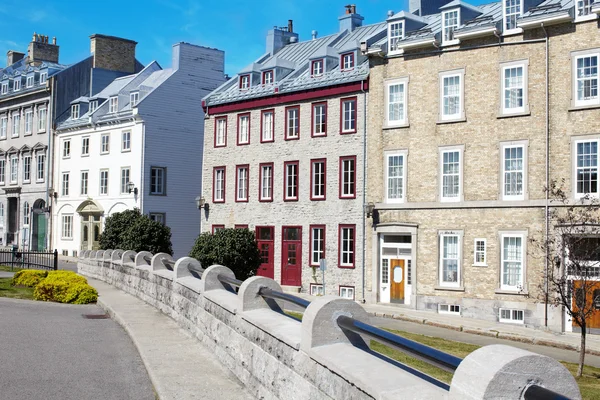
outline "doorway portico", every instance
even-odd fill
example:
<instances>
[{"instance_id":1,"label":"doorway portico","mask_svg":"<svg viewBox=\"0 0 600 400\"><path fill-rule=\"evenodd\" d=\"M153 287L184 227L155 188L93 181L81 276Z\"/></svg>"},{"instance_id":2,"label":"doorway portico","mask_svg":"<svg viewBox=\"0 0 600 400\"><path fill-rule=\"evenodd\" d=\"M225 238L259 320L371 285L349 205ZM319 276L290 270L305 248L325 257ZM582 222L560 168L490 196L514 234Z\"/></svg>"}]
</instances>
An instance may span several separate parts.
<instances>
[{"instance_id":1,"label":"doorway portico","mask_svg":"<svg viewBox=\"0 0 600 400\"><path fill-rule=\"evenodd\" d=\"M105 211L98 203L91 199L87 199L79 205L76 211L79 214L81 222L81 236L80 249L81 251L88 250L99 250L99 237L102 230L102 217Z\"/></svg>"}]
</instances>

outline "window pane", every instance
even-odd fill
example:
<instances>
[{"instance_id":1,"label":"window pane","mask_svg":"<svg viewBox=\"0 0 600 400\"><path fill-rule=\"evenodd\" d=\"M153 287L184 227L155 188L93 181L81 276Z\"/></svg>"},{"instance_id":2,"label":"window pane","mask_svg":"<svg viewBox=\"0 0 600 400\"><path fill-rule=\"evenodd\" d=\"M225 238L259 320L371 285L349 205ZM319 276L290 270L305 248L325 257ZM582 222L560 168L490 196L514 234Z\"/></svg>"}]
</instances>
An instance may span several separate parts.
<instances>
[{"instance_id":1,"label":"window pane","mask_svg":"<svg viewBox=\"0 0 600 400\"><path fill-rule=\"evenodd\" d=\"M522 238L520 237L504 237L503 242L503 266L502 281L503 285L508 286L516 287L522 284Z\"/></svg>"},{"instance_id":2,"label":"window pane","mask_svg":"<svg viewBox=\"0 0 600 400\"><path fill-rule=\"evenodd\" d=\"M401 155L394 156L388 156L388 199L402 199L403 195L404 157Z\"/></svg>"}]
</instances>

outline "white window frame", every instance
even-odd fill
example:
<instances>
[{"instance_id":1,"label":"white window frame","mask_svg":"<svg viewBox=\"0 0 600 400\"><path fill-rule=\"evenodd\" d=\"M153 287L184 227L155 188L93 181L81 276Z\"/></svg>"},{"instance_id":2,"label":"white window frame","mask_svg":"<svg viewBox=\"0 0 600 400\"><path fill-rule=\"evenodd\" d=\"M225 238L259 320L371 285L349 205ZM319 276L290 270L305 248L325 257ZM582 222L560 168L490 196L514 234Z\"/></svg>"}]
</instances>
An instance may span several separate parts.
<instances>
[{"instance_id":1,"label":"white window frame","mask_svg":"<svg viewBox=\"0 0 600 400\"><path fill-rule=\"evenodd\" d=\"M345 71L352 70L355 66L356 63L355 58L356 58L354 52L349 52L351 53L346 53L341 56L342 60L341 66L343 71Z\"/></svg>"},{"instance_id":2,"label":"white window frame","mask_svg":"<svg viewBox=\"0 0 600 400\"><path fill-rule=\"evenodd\" d=\"M325 68L325 60L323 59L318 59L314 60L311 60L310 66L311 76L312 77L318 77L323 76Z\"/></svg>"},{"instance_id":3,"label":"white window frame","mask_svg":"<svg viewBox=\"0 0 600 400\"><path fill-rule=\"evenodd\" d=\"M225 202L225 167L219 167L214 170L214 182L215 186L214 191L214 202Z\"/></svg>"},{"instance_id":4,"label":"white window frame","mask_svg":"<svg viewBox=\"0 0 600 400\"><path fill-rule=\"evenodd\" d=\"M406 192L407 184L406 186L407 168L407 160L408 150L398 150L400 151L385 152L384 160L385 182L385 202L389 204L405 203L406 199ZM390 184L389 167L389 160L393 157L402 157L402 171L401 176L393 178L401 179L401 197L397 198L390 198L389 195Z\"/></svg>"},{"instance_id":5,"label":"white window frame","mask_svg":"<svg viewBox=\"0 0 600 400\"><path fill-rule=\"evenodd\" d=\"M27 154L23 156L23 182L26 183L30 183L31 181L31 168L32 156L29 154Z\"/></svg>"},{"instance_id":6,"label":"white window frame","mask_svg":"<svg viewBox=\"0 0 600 400\"><path fill-rule=\"evenodd\" d=\"M236 166L236 180L237 180L235 197L236 201L241 202L245 202L249 200L249 166L246 165L242 166Z\"/></svg>"},{"instance_id":7,"label":"white window frame","mask_svg":"<svg viewBox=\"0 0 600 400\"><path fill-rule=\"evenodd\" d=\"M285 184L284 191L284 201L295 201L299 199L299 172L300 174L299 162L290 162L288 163L284 163L284 180ZM296 194L292 196L288 195L289 191L292 187ZM290 174L290 167L295 168L295 173ZM295 187L293 184L294 180L295 177Z\"/></svg>"},{"instance_id":8,"label":"white window frame","mask_svg":"<svg viewBox=\"0 0 600 400\"><path fill-rule=\"evenodd\" d=\"M216 131L215 146L219 147L220 146L225 146L226 144L227 126L227 118L217 118L215 124L216 122Z\"/></svg>"},{"instance_id":9,"label":"white window frame","mask_svg":"<svg viewBox=\"0 0 600 400\"><path fill-rule=\"evenodd\" d=\"M509 15L516 15L515 26L512 28L508 28L507 19L508 15L507 10L507 2L512 0L502 0L502 19L503 35L508 35L520 33L524 30L518 27L518 19L523 15L524 1L522 0L515 0L518 2L519 12L517 13L512 13Z\"/></svg>"},{"instance_id":10,"label":"white window frame","mask_svg":"<svg viewBox=\"0 0 600 400\"><path fill-rule=\"evenodd\" d=\"M19 160L17 155L12 155L10 158L10 183L15 185L18 181L18 174Z\"/></svg>"},{"instance_id":11,"label":"white window frame","mask_svg":"<svg viewBox=\"0 0 600 400\"><path fill-rule=\"evenodd\" d=\"M44 182L45 180L45 170L46 154L44 153L38 153L36 159L36 182ZM41 174L41 179L40 177Z\"/></svg>"},{"instance_id":12,"label":"white window frame","mask_svg":"<svg viewBox=\"0 0 600 400\"><path fill-rule=\"evenodd\" d=\"M273 175L274 169L274 164L267 164L265 165L261 165L260 178L261 179L260 186L260 191L259 195L261 201L273 201L273 187L274 179Z\"/></svg>"},{"instance_id":13,"label":"white window frame","mask_svg":"<svg viewBox=\"0 0 600 400\"><path fill-rule=\"evenodd\" d=\"M88 195L89 185L89 172L90 171L86 170L80 172L80 195L82 196L86 196Z\"/></svg>"},{"instance_id":14,"label":"white window frame","mask_svg":"<svg viewBox=\"0 0 600 400\"><path fill-rule=\"evenodd\" d=\"M310 258L309 262L311 266L320 266L320 259L324 258L325 253L326 233L326 225L321 225L319 226L310 226L310 237L311 241L309 245L310 247ZM320 232L320 233L316 235L316 232Z\"/></svg>"},{"instance_id":15,"label":"white window frame","mask_svg":"<svg viewBox=\"0 0 600 400\"><path fill-rule=\"evenodd\" d=\"M500 308L498 314L499 322L504 323L520 324L524 324L525 310L518 309L514 309ZM508 312L509 312L510 316L510 318L504 318L502 317L503 311ZM522 319L514 318L519 315L520 312L523 318Z\"/></svg>"},{"instance_id":16,"label":"white window frame","mask_svg":"<svg viewBox=\"0 0 600 400\"><path fill-rule=\"evenodd\" d=\"M290 139L299 139L299 130L300 126L299 122L300 116L300 107L292 107L286 109L286 132L285 139L289 140Z\"/></svg>"},{"instance_id":17,"label":"white window frame","mask_svg":"<svg viewBox=\"0 0 600 400\"><path fill-rule=\"evenodd\" d=\"M34 76L32 75L26 77L26 87L29 88L33 87L34 85Z\"/></svg>"},{"instance_id":18,"label":"white window frame","mask_svg":"<svg viewBox=\"0 0 600 400\"><path fill-rule=\"evenodd\" d=\"M11 137L16 138L14 137L19 137L20 133L20 129L21 117L20 113L16 113L12 115L12 128Z\"/></svg>"},{"instance_id":19,"label":"white window frame","mask_svg":"<svg viewBox=\"0 0 600 400\"><path fill-rule=\"evenodd\" d=\"M117 96L113 96L109 98L109 113L116 113L118 110L118 98Z\"/></svg>"},{"instance_id":20,"label":"white window frame","mask_svg":"<svg viewBox=\"0 0 600 400\"><path fill-rule=\"evenodd\" d=\"M102 134L101 137L101 150L100 154L106 154L110 153L110 134Z\"/></svg>"},{"instance_id":21,"label":"white window frame","mask_svg":"<svg viewBox=\"0 0 600 400\"><path fill-rule=\"evenodd\" d=\"M3 158L1 159L0 160L0 185L5 185L6 181L6 160L7 159Z\"/></svg>"},{"instance_id":22,"label":"white window frame","mask_svg":"<svg viewBox=\"0 0 600 400\"><path fill-rule=\"evenodd\" d=\"M600 137L596 136L587 138L579 137L579 138L572 140L572 167L573 171L572 176L572 188L574 199L580 199L586 196L598 198L600 195L600 177L597 175L600 174ZM578 167L578 146L585 143L596 143L596 183L597 191L588 193L583 192L583 193L578 192L578 169L590 169L593 174L593 167Z\"/></svg>"},{"instance_id":23,"label":"white window frame","mask_svg":"<svg viewBox=\"0 0 600 400\"><path fill-rule=\"evenodd\" d=\"M268 70L263 72L263 84L265 85L269 85L274 83L274 70Z\"/></svg>"},{"instance_id":24,"label":"white window frame","mask_svg":"<svg viewBox=\"0 0 600 400\"><path fill-rule=\"evenodd\" d=\"M139 102L139 92L137 91L135 92L131 92L130 95L130 106L131 108L136 107Z\"/></svg>"},{"instance_id":25,"label":"white window frame","mask_svg":"<svg viewBox=\"0 0 600 400\"><path fill-rule=\"evenodd\" d=\"M315 159L311 161L311 200L326 200L326 178L327 173L326 170L326 159Z\"/></svg>"},{"instance_id":26,"label":"white window frame","mask_svg":"<svg viewBox=\"0 0 600 400\"><path fill-rule=\"evenodd\" d=\"M132 131L128 130L127 131L123 131L121 135L122 140L121 143L122 144L121 149L122 152L127 152L131 151L131 132Z\"/></svg>"},{"instance_id":27,"label":"white window frame","mask_svg":"<svg viewBox=\"0 0 600 400\"><path fill-rule=\"evenodd\" d=\"M500 246L499 244L500 252L500 289L504 291L518 292L523 291L525 287L526 267L527 243L527 232L519 231L509 231L505 232L500 232ZM504 283L504 278L505 262L509 262L511 260L505 260L504 243L505 238L517 238L521 240L521 261L520 282L515 285L509 285Z\"/></svg>"},{"instance_id":28,"label":"white window frame","mask_svg":"<svg viewBox=\"0 0 600 400\"><path fill-rule=\"evenodd\" d=\"M395 127L408 126L408 90L409 78L406 77L385 81L385 123L386 127ZM397 119L390 119L390 106L392 105L390 98L390 88L393 86L401 86L403 92L400 101L394 102L393 104L400 104L402 107L401 118Z\"/></svg>"},{"instance_id":29,"label":"white window frame","mask_svg":"<svg viewBox=\"0 0 600 400\"><path fill-rule=\"evenodd\" d=\"M593 20L597 19L597 15L591 10L594 4L594 0L575 0L575 9L574 13L575 17L575 22L580 22Z\"/></svg>"},{"instance_id":30,"label":"white window frame","mask_svg":"<svg viewBox=\"0 0 600 400\"><path fill-rule=\"evenodd\" d=\"M71 107L71 119L78 119L80 116L80 104L72 104Z\"/></svg>"},{"instance_id":31,"label":"white window frame","mask_svg":"<svg viewBox=\"0 0 600 400\"><path fill-rule=\"evenodd\" d=\"M475 238L474 240L473 263L474 266L487 266L487 240L484 238ZM482 254L483 258L483 261L478 261L478 254ZM483 243L483 250L479 249L478 246L479 243Z\"/></svg>"},{"instance_id":32,"label":"white window frame","mask_svg":"<svg viewBox=\"0 0 600 400\"><path fill-rule=\"evenodd\" d=\"M440 72L439 75L439 122L455 122L465 120L465 108L464 106L465 102L464 81L465 69L458 69L456 70ZM453 114L445 114L445 98L455 97L453 96L445 94L444 87L445 79L454 78L459 77L459 90L458 95L459 99L458 104L458 112Z\"/></svg>"},{"instance_id":33,"label":"white window frame","mask_svg":"<svg viewBox=\"0 0 600 400\"><path fill-rule=\"evenodd\" d=\"M462 256L463 236L462 231L443 231L438 233L439 239L439 260L438 283L439 287L460 288L462 280ZM444 279L444 259L452 260L456 260L457 264L457 271L456 282L449 282ZM457 237L457 253L456 258L444 257L444 238Z\"/></svg>"},{"instance_id":34,"label":"white window frame","mask_svg":"<svg viewBox=\"0 0 600 400\"><path fill-rule=\"evenodd\" d=\"M67 139L63 140L63 146L62 157L63 159L70 158L71 154L71 139Z\"/></svg>"},{"instance_id":35,"label":"white window frame","mask_svg":"<svg viewBox=\"0 0 600 400\"><path fill-rule=\"evenodd\" d=\"M461 315L461 307L460 305L450 304L443 304L439 303L438 306L438 314L459 315Z\"/></svg>"},{"instance_id":36,"label":"white window frame","mask_svg":"<svg viewBox=\"0 0 600 400\"><path fill-rule=\"evenodd\" d=\"M341 126L341 133L353 133L358 131L358 100L357 96L352 98L345 98L341 100L341 110L342 115ZM345 128L347 124L350 128Z\"/></svg>"},{"instance_id":37,"label":"white window frame","mask_svg":"<svg viewBox=\"0 0 600 400\"><path fill-rule=\"evenodd\" d=\"M149 191L151 195L166 195L166 187L167 171L165 167L152 166L150 172L150 191ZM158 171L155 175L155 180L158 181L153 184L152 179L153 181L153 171ZM154 185L154 190L153 188Z\"/></svg>"},{"instance_id":38,"label":"white window frame","mask_svg":"<svg viewBox=\"0 0 600 400\"><path fill-rule=\"evenodd\" d=\"M574 52L571 53L572 63L572 107L577 107L596 106L600 105L600 48ZM595 78L589 78L591 86L595 80L596 96L593 98L579 100L578 95L578 60L585 58L596 57L596 73Z\"/></svg>"},{"instance_id":39,"label":"white window frame","mask_svg":"<svg viewBox=\"0 0 600 400\"><path fill-rule=\"evenodd\" d=\"M345 226L339 227L339 266L343 268L355 268L356 263L357 241L357 230L355 225L353 226ZM348 245L348 250L344 251L344 242L352 242L352 246ZM352 262L345 262L344 260L345 256L352 258ZM351 240L349 236L345 235L345 232L350 232L351 230L353 234Z\"/></svg>"},{"instance_id":40,"label":"white window frame","mask_svg":"<svg viewBox=\"0 0 600 400\"><path fill-rule=\"evenodd\" d=\"M72 239L73 237L73 215L71 214L63 214L62 217L62 221L61 238L64 239Z\"/></svg>"},{"instance_id":41,"label":"white window frame","mask_svg":"<svg viewBox=\"0 0 600 400\"><path fill-rule=\"evenodd\" d=\"M239 86L240 90L248 90L251 86L251 82L250 75L243 75L241 76L240 77L240 82Z\"/></svg>"},{"instance_id":42,"label":"white window frame","mask_svg":"<svg viewBox=\"0 0 600 400\"><path fill-rule=\"evenodd\" d=\"M328 104L325 102L321 102L317 103L312 103L312 125L313 123L312 132L312 137L327 136L327 112ZM323 111L318 113L318 110Z\"/></svg>"},{"instance_id":43,"label":"white window frame","mask_svg":"<svg viewBox=\"0 0 600 400\"><path fill-rule=\"evenodd\" d=\"M442 45L455 45L460 43L460 40L454 38L454 31L460 27L461 23L461 17L460 8L450 10L444 11L443 10L441 19L442 23ZM446 25L446 18L449 14L453 14L456 13L456 25ZM451 38L447 38L447 34L449 31Z\"/></svg>"},{"instance_id":44,"label":"white window frame","mask_svg":"<svg viewBox=\"0 0 600 400\"><path fill-rule=\"evenodd\" d=\"M47 131L46 130L47 110L45 107L38 109L38 131L39 133Z\"/></svg>"},{"instance_id":45,"label":"white window frame","mask_svg":"<svg viewBox=\"0 0 600 400\"><path fill-rule=\"evenodd\" d=\"M61 187L61 196L64 197L68 197L69 195L70 176L69 172L63 172L62 174Z\"/></svg>"},{"instance_id":46,"label":"white window frame","mask_svg":"<svg viewBox=\"0 0 600 400\"><path fill-rule=\"evenodd\" d=\"M397 54L402 54L403 50L397 48L398 42L404 39L405 33L405 20L399 20L397 21L393 21L388 23L387 31L389 48L388 54L392 55ZM398 25L398 29L394 29L396 25ZM395 34L394 35L391 33L399 33L399 35Z\"/></svg>"},{"instance_id":47,"label":"white window frame","mask_svg":"<svg viewBox=\"0 0 600 400\"><path fill-rule=\"evenodd\" d=\"M128 185L131 180L131 171L130 167L121 167L120 180L120 194L129 194L129 189Z\"/></svg>"},{"instance_id":48,"label":"white window frame","mask_svg":"<svg viewBox=\"0 0 600 400\"><path fill-rule=\"evenodd\" d=\"M261 113L262 122L261 124L262 128L261 135L261 142L269 142L274 140L274 110L269 110ZM268 114L270 117L267 118Z\"/></svg>"},{"instance_id":49,"label":"white window frame","mask_svg":"<svg viewBox=\"0 0 600 400\"><path fill-rule=\"evenodd\" d=\"M109 170L107 169L101 169L99 175L99 194L102 195L108 195L109 181Z\"/></svg>"},{"instance_id":50,"label":"white window frame","mask_svg":"<svg viewBox=\"0 0 600 400\"><path fill-rule=\"evenodd\" d=\"M81 148L81 155L82 157L86 157L89 156L89 151L90 137L88 136L84 137L82 137Z\"/></svg>"},{"instance_id":51,"label":"white window frame","mask_svg":"<svg viewBox=\"0 0 600 400\"><path fill-rule=\"evenodd\" d=\"M518 61L503 63L502 62L500 70L500 86L501 90L500 97L500 114L503 115L529 114L528 89L528 70L529 60L520 60ZM520 88L522 91L522 106L507 108L506 105L506 94L507 88L505 75L507 70L515 69L516 68L522 68L522 85ZM511 89L518 89L516 86Z\"/></svg>"},{"instance_id":52,"label":"white window frame","mask_svg":"<svg viewBox=\"0 0 600 400\"><path fill-rule=\"evenodd\" d=\"M26 111L25 112L25 134L31 134L33 129L33 112L32 110L28 110Z\"/></svg>"},{"instance_id":53,"label":"white window frame","mask_svg":"<svg viewBox=\"0 0 600 400\"><path fill-rule=\"evenodd\" d=\"M500 144L501 158L500 172L501 172L500 180L501 184L500 192L502 201L520 201L528 199L528 141L503 142ZM522 167L521 171L522 175L521 181L522 185L522 193L518 195L507 195L506 192L507 177L506 164L506 149L515 149L520 147L522 150Z\"/></svg>"},{"instance_id":54,"label":"white window frame","mask_svg":"<svg viewBox=\"0 0 600 400\"><path fill-rule=\"evenodd\" d=\"M322 296L324 295L323 286L322 284L311 283L310 286L310 295L313 296Z\"/></svg>"},{"instance_id":55,"label":"white window frame","mask_svg":"<svg viewBox=\"0 0 600 400\"><path fill-rule=\"evenodd\" d=\"M463 177L464 153L464 146L454 146L450 147L439 147L439 197L441 202L462 202L464 198ZM457 196L444 196L444 154L449 153L454 153L459 152L459 170L458 174L459 178L459 185L458 192ZM446 174L450 176L455 174Z\"/></svg>"},{"instance_id":56,"label":"white window frame","mask_svg":"<svg viewBox=\"0 0 600 400\"><path fill-rule=\"evenodd\" d=\"M354 301L355 299L355 288L352 286L344 286L340 285L339 288L339 297L347 299Z\"/></svg>"},{"instance_id":57,"label":"white window frame","mask_svg":"<svg viewBox=\"0 0 600 400\"><path fill-rule=\"evenodd\" d=\"M238 136L237 141L238 139L237 145L242 145L250 143L250 114L243 114L238 116Z\"/></svg>"},{"instance_id":58,"label":"white window frame","mask_svg":"<svg viewBox=\"0 0 600 400\"><path fill-rule=\"evenodd\" d=\"M150 219L153 221L158 222L163 225L165 225L166 218L166 214L165 213L161 213L151 212L148 214Z\"/></svg>"},{"instance_id":59,"label":"white window frame","mask_svg":"<svg viewBox=\"0 0 600 400\"><path fill-rule=\"evenodd\" d=\"M0 94L2 94L3 95L8 93L8 82L3 82L5 83L2 83Z\"/></svg>"},{"instance_id":60,"label":"white window frame","mask_svg":"<svg viewBox=\"0 0 600 400\"><path fill-rule=\"evenodd\" d=\"M357 165L357 160L356 156L350 156L344 157L343 155L340 159L340 198L356 198ZM351 162L353 163L351 172L354 178L355 179L350 180L346 180L346 176L349 171L346 167L346 162Z\"/></svg>"},{"instance_id":61,"label":"white window frame","mask_svg":"<svg viewBox=\"0 0 600 400\"><path fill-rule=\"evenodd\" d=\"M6 139L7 135L8 127L8 117L6 116L4 116L0 118L0 139Z\"/></svg>"},{"instance_id":62,"label":"white window frame","mask_svg":"<svg viewBox=\"0 0 600 400\"><path fill-rule=\"evenodd\" d=\"M97 100L93 100L89 102L89 112L90 114L94 112L98 107L98 102Z\"/></svg>"},{"instance_id":63,"label":"white window frame","mask_svg":"<svg viewBox=\"0 0 600 400\"><path fill-rule=\"evenodd\" d=\"M13 91L16 92L21 90L21 76L19 76L13 79Z\"/></svg>"},{"instance_id":64,"label":"white window frame","mask_svg":"<svg viewBox=\"0 0 600 400\"><path fill-rule=\"evenodd\" d=\"M41 72L40 75L40 85L45 84L47 80L48 76L47 72Z\"/></svg>"}]
</instances>

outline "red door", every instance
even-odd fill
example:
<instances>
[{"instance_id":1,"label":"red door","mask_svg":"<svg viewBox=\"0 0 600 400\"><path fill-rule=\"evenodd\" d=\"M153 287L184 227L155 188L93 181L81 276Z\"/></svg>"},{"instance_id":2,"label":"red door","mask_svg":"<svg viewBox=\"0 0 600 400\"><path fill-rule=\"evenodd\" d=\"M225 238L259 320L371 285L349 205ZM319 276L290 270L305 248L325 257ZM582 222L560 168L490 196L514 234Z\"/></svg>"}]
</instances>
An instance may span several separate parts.
<instances>
[{"instance_id":1,"label":"red door","mask_svg":"<svg viewBox=\"0 0 600 400\"><path fill-rule=\"evenodd\" d=\"M301 268L302 262L301 258L302 250L302 227L283 227L282 244L282 253L281 284L288 286L301 286Z\"/></svg>"},{"instance_id":2,"label":"red door","mask_svg":"<svg viewBox=\"0 0 600 400\"><path fill-rule=\"evenodd\" d=\"M261 257L261 263L257 271L257 275L274 279L274 227L256 227L256 234L257 242Z\"/></svg>"}]
</instances>

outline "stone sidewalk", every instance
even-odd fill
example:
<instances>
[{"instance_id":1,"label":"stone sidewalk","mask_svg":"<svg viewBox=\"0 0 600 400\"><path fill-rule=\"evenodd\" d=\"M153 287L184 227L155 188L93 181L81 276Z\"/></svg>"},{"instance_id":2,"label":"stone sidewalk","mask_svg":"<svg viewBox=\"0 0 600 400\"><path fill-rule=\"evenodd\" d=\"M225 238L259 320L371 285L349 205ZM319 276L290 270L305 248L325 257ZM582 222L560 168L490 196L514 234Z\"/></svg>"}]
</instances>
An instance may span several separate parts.
<instances>
[{"instance_id":1,"label":"stone sidewalk","mask_svg":"<svg viewBox=\"0 0 600 400\"><path fill-rule=\"evenodd\" d=\"M98 305L106 310L109 315L127 331L138 350L157 393L161 400L180 400L245 399L251 399L235 376L222 365L209 350L179 327L176 322L150 305L103 282L88 278L88 282L97 289L99 294Z\"/></svg>"}]
</instances>

